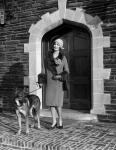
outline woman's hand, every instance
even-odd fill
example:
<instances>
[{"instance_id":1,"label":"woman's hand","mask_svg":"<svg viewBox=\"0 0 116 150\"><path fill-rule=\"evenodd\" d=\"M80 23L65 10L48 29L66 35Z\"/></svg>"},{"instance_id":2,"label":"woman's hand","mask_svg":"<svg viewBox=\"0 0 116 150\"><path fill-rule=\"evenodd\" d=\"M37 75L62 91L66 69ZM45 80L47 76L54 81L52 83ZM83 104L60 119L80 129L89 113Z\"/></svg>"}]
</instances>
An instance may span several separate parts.
<instances>
[{"instance_id":1,"label":"woman's hand","mask_svg":"<svg viewBox=\"0 0 116 150\"><path fill-rule=\"evenodd\" d=\"M54 80L58 80L61 79L61 75L55 75L51 78Z\"/></svg>"},{"instance_id":2,"label":"woman's hand","mask_svg":"<svg viewBox=\"0 0 116 150\"><path fill-rule=\"evenodd\" d=\"M58 79L62 78L61 77L61 75L56 75L55 77Z\"/></svg>"}]
</instances>

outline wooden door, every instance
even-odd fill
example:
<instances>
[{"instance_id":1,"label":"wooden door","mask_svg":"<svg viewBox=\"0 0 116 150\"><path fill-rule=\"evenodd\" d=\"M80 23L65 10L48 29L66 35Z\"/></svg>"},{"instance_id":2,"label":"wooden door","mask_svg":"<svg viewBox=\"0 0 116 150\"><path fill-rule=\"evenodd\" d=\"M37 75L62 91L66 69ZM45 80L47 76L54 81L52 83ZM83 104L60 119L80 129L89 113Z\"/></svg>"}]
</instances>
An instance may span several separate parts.
<instances>
[{"instance_id":1,"label":"wooden door","mask_svg":"<svg viewBox=\"0 0 116 150\"><path fill-rule=\"evenodd\" d=\"M70 108L80 110L90 110L91 106L91 48L90 39L89 35L81 30L79 32L79 30L77 31L73 31L71 36L70 38L72 39L70 44L71 46L69 52L70 60L69 58L70 72L70 80L69 78L70 86Z\"/></svg>"}]
</instances>

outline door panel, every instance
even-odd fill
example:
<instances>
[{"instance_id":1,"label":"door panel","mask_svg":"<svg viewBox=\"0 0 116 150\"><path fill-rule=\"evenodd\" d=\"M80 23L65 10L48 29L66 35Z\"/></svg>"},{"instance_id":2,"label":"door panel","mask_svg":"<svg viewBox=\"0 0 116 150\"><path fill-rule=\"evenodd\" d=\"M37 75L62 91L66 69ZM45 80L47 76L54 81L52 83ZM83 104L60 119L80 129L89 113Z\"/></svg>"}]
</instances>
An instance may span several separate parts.
<instances>
[{"instance_id":1,"label":"door panel","mask_svg":"<svg viewBox=\"0 0 116 150\"><path fill-rule=\"evenodd\" d=\"M72 109L85 110L89 110L91 106L90 104L91 102L91 64L90 43L90 39L87 33L81 32L76 31L72 33L73 35L73 48L72 46L70 53L69 51L70 57L70 92L70 96L71 102L70 106Z\"/></svg>"}]
</instances>

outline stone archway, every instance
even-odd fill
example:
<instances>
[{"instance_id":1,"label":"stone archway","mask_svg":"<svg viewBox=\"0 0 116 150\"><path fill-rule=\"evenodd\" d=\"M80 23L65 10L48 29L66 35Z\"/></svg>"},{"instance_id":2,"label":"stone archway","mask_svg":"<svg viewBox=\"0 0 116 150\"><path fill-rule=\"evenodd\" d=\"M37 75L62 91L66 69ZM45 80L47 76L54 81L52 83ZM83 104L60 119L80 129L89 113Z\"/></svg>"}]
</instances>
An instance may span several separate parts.
<instances>
[{"instance_id":1,"label":"stone archway","mask_svg":"<svg viewBox=\"0 0 116 150\"><path fill-rule=\"evenodd\" d=\"M101 21L98 16L94 17L90 16L90 15L85 13L83 9L79 8L76 8L76 10L71 10L66 8L66 4L67 0L58 0L58 10L52 13L47 13L42 16L41 15L41 20L39 20L36 24L32 24L29 31L30 35L29 39L29 43L24 45L24 52L28 52L29 54L29 77L24 77L24 84L29 84L30 91L32 91L37 88L36 81L37 83L37 76L42 70L42 51L41 53L42 48L41 44L44 34L62 24L64 19L67 20L72 21L76 23L80 23L85 25L90 31L92 35L92 106L91 113L96 114L105 114L105 109L104 104L109 104L110 102L110 94L105 94L104 91L104 79L108 79L110 75L111 69L104 69L103 66L103 48L105 47L109 47L110 45L110 37L103 36L101 25ZM35 94L39 95L39 96L42 102L42 90L37 90L39 91L35 91Z\"/></svg>"}]
</instances>

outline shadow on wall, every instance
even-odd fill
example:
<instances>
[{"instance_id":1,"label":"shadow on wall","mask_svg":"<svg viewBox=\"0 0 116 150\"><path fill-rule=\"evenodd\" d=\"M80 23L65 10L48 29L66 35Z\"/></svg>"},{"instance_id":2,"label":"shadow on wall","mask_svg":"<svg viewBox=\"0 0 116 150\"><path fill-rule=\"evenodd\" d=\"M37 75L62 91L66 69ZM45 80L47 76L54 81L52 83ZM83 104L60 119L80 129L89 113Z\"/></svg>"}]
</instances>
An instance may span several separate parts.
<instances>
[{"instance_id":1,"label":"shadow on wall","mask_svg":"<svg viewBox=\"0 0 116 150\"><path fill-rule=\"evenodd\" d=\"M21 87L25 86L24 85L24 81L23 83L24 77L24 73L23 64L21 63L17 63L13 65L9 68L9 72L6 73L3 78L2 82L0 86L0 101L2 106L1 106L3 110L8 110L12 111L14 108L14 104L13 100L14 102L15 89Z\"/></svg>"}]
</instances>

